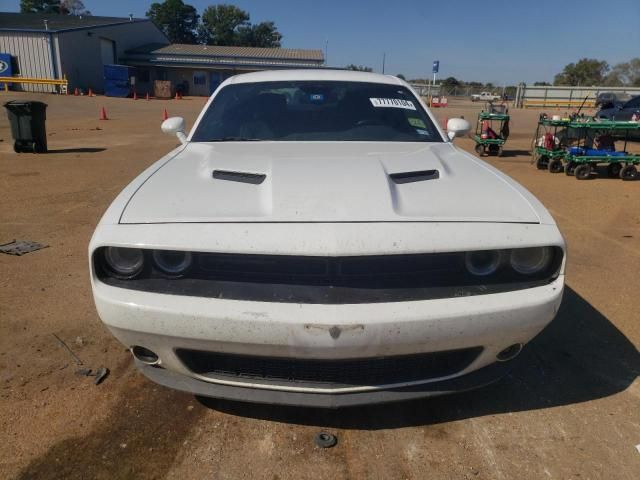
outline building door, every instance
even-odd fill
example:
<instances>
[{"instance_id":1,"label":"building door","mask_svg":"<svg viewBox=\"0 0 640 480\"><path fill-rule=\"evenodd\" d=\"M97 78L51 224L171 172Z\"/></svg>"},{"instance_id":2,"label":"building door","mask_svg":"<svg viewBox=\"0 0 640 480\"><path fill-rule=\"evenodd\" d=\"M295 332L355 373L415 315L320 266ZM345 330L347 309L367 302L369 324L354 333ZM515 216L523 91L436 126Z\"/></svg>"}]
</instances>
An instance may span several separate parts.
<instances>
[{"instance_id":1,"label":"building door","mask_svg":"<svg viewBox=\"0 0 640 480\"><path fill-rule=\"evenodd\" d=\"M101 57L103 65L114 64L116 63L115 52L115 42L112 40L104 38L100 38L100 43Z\"/></svg>"},{"instance_id":2,"label":"building door","mask_svg":"<svg viewBox=\"0 0 640 480\"><path fill-rule=\"evenodd\" d=\"M209 94L212 94L220 84L222 81L222 72L212 71L210 73L209 92Z\"/></svg>"},{"instance_id":3,"label":"building door","mask_svg":"<svg viewBox=\"0 0 640 480\"><path fill-rule=\"evenodd\" d=\"M189 95L208 96L207 77L206 71L193 71L192 84L192 88Z\"/></svg>"}]
</instances>

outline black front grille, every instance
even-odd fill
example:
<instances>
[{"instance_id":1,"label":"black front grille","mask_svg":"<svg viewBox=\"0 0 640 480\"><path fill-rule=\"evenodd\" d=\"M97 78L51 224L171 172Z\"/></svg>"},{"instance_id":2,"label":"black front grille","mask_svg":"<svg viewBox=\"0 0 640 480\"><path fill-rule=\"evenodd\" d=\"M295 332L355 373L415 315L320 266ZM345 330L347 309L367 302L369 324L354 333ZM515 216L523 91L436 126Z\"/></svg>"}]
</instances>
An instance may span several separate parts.
<instances>
[{"instance_id":1,"label":"black front grille","mask_svg":"<svg viewBox=\"0 0 640 480\"><path fill-rule=\"evenodd\" d=\"M94 255L95 272L103 282L117 287L168 294L239 300L294 303L329 304L348 304L394 302L458 297L505 292L546 285L557 276L563 257L562 249L553 247L553 259L548 268L533 275L521 275L509 267L507 262L494 274L482 277L471 275L464 266L465 252L335 257L192 252L193 260L192 267L179 278L168 277L155 266L150 250L144 250L146 267L136 278L120 279L112 276L105 267L103 249L97 249Z\"/></svg>"},{"instance_id":2,"label":"black front grille","mask_svg":"<svg viewBox=\"0 0 640 480\"><path fill-rule=\"evenodd\" d=\"M461 273L465 273L464 264L464 256L458 253L411 255L328 257L271 255L248 255L199 253L198 258L198 269L201 276L228 281L299 285L337 286L357 288L382 288L424 285L426 280L436 276L442 281L454 275L458 281Z\"/></svg>"},{"instance_id":3,"label":"black front grille","mask_svg":"<svg viewBox=\"0 0 640 480\"><path fill-rule=\"evenodd\" d=\"M482 346L463 349L400 356L331 360L266 357L209 352L184 349L178 349L176 353L185 366L194 373L213 378L250 382L263 382L281 385L307 385L322 387L372 386L426 380L448 376L460 372L472 363L482 351Z\"/></svg>"}]
</instances>

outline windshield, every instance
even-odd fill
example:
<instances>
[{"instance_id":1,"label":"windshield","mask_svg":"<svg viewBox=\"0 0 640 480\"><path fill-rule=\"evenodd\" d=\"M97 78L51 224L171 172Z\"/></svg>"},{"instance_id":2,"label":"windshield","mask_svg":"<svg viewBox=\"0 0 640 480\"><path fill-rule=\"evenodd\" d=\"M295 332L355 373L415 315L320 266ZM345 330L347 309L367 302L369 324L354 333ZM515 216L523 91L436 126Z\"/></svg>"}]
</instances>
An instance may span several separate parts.
<instances>
[{"instance_id":1,"label":"windshield","mask_svg":"<svg viewBox=\"0 0 640 480\"><path fill-rule=\"evenodd\" d=\"M429 117L411 92L403 86L373 83L330 81L287 81L235 84L222 88L205 113L192 137L194 142L235 141L371 141L394 142L443 142L442 138Z\"/></svg>"}]
</instances>

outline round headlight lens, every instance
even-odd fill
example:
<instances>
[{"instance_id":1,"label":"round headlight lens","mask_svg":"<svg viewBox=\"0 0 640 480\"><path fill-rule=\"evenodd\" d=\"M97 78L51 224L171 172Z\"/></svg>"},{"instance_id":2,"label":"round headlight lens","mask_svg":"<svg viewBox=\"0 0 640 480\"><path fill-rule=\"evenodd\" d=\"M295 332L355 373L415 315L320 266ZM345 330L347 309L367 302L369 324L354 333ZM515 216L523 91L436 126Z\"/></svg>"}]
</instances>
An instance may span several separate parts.
<instances>
[{"instance_id":1,"label":"round headlight lens","mask_svg":"<svg viewBox=\"0 0 640 480\"><path fill-rule=\"evenodd\" d=\"M189 252L163 250L155 250L153 253L153 259L160 270L170 275L181 275L191 266L192 260L192 254Z\"/></svg>"},{"instance_id":2,"label":"round headlight lens","mask_svg":"<svg viewBox=\"0 0 640 480\"><path fill-rule=\"evenodd\" d=\"M132 278L139 274L142 270L144 265L144 256L142 250L135 248L107 247L104 252L104 258L109 268L115 276L123 278Z\"/></svg>"},{"instance_id":3,"label":"round headlight lens","mask_svg":"<svg viewBox=\"0 0 640 480\"><path fill-rule=\"evenodd\" d=\"M501 252L497 250L487 250L481 251L467 252L465 256L465 266L470 273L477 276L484 276L492 274L498 269L501 259Z\"/></svg>"},{"instance_id":4,"label":"round headlight lens","mask_svg":"<svg viewBox=\"0 0 640 480\"><path fill-rule=\"evenodd\" d=\"M521 274L529 275L537 273L548 267L552 257L550 247L532 247L530 248L521 248L512 250L510 258L510 262L513 269L517 272Z\"/></svg>"}]
</instances>

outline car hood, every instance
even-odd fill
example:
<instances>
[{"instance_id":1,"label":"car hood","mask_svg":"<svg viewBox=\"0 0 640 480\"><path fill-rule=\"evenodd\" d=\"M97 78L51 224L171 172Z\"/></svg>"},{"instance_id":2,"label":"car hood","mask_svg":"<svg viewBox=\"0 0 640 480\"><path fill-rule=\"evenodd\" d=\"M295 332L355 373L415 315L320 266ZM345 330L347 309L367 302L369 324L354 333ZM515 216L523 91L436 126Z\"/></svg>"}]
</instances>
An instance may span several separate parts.
<instances>
[{"instance_id":1,"label":"car hood","mask_svg":"<svg viewBox=\"0 0 640 480\"><path fill-rule=\"evenodd\" d=\"M191 143L147 178L131 197L120 218L120 223L249 222L392 222L397 221L444 222L496 222L539 223L539 216L514 182L478 159L447 143L324 142L226 142L222 143Z\"/></svg>"}]
</instances>

